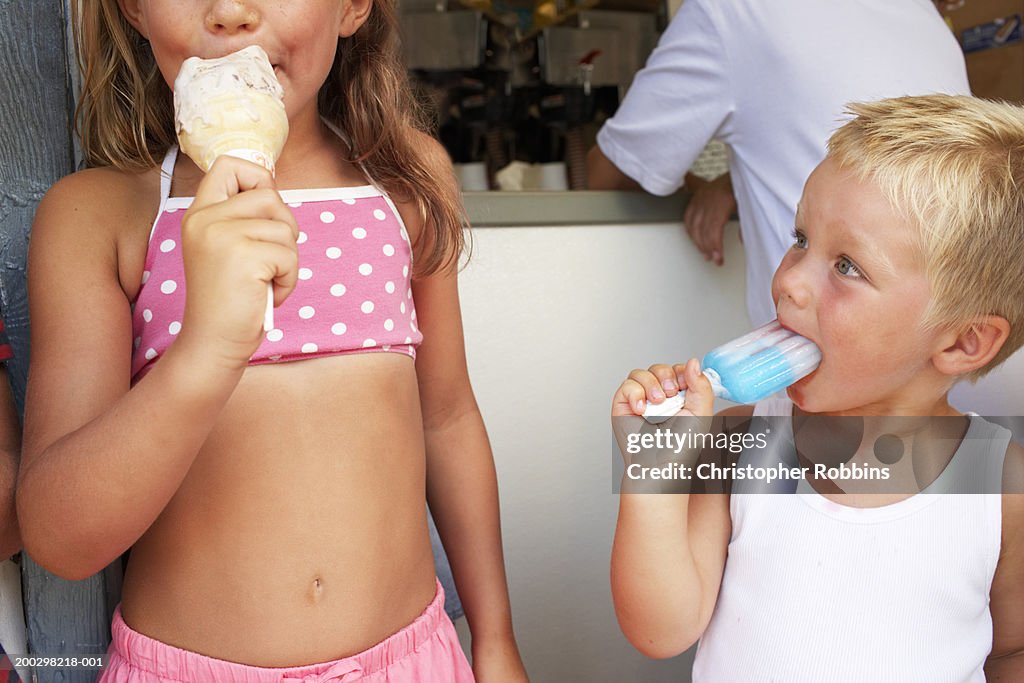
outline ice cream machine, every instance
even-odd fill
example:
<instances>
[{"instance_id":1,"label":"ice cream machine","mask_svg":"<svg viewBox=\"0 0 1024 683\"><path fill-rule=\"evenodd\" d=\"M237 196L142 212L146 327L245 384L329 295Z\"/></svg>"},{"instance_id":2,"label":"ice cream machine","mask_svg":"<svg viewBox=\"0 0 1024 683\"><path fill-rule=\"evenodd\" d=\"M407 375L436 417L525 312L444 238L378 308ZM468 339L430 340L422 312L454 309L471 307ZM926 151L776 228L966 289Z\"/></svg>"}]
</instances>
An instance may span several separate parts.
<instances>
[{"instance_id":1,"label":"ice cream machine","mask_svg":"<svg viewBox=\"0 0 1024 683\"><path fill-rule=\"evenodd\" d=\"M664 14L654 11L597 10L590 4L568 6L548 0L522 8L501 6L491 0L473 0L473 10L439 5L443 0L403 7L403 57L423 100L429 103L436 115L436 133L458 167L484 168L487 188L502 189L511 176L501 170L517 166L564 164L565 186L574 190L585 188L584 158L602 121L613 114L623 93L655 44Z\"/></svg>"}]
</instances>

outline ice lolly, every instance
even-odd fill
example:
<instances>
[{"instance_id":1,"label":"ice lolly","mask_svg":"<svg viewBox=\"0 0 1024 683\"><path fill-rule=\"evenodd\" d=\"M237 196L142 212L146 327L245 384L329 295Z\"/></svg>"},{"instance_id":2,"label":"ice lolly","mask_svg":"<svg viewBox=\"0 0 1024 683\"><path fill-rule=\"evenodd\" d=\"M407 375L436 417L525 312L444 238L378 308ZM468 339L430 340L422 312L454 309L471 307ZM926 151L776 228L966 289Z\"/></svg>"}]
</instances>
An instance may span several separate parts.
<instances>
[{"instance_id":1,"label":"ice lolly","mask_svg":"<svg viewBox=\"0 0 1024 683\"><path fill-rule=\"evenodd\" d=\"M181 149L205 171L209 170L216 158L223 155L241 158L260 164L273 173L288 134L288 121L283 100L283 90L276 77L266 52L259 46L253 45L223 57L205 60L193 56L183 63L174 84L175 126ZM268 282L264 329L269 332L273 327L273 288Z\"/></svg>"},{"instance_id":2,"label":"ice lolly","mask_svg":"<svg viewBox=\"0 0 1024 683\"><path fill-rule=\"evenodd\" d=\"M793 384L815 370L821 361L821 352L813 342L782 327L776 319L736 339L713 349L704 356L701 363L703 373L708 379L716 396L739 403L755 403ZM684 406L685 390L675 396L667 398L660 404L647 403L643 417L668 417L674 415Z\"/></svg>"}]
</instances>

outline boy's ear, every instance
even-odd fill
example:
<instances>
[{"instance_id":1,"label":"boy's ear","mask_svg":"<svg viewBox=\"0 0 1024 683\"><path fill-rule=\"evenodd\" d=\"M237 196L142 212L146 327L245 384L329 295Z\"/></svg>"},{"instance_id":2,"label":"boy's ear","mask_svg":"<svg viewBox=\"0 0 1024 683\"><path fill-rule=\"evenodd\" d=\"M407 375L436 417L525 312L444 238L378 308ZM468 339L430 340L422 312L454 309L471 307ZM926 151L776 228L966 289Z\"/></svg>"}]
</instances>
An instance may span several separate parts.
<instances>
[{"instance_id":1,"label":"boy's ear","mask_svg":"<svg viewBox=\"0 0 1024 683\"><path fill-rule=\"evenodd\" d=\"M121 13L133 28L148 40L149 37L145 28L145 23L143 19L143 14L138 0L117 0L118 5Z\"/></svg>"},{"instance_id":2,"label":"boy's ear","mask_svg":"<svg viewBox=\"0 0 1024 683\"><path fill-rule=\"evenodd\" d=\"M343 0L344 6L339 35L342 38L347 38L351 36L364 24L370 13L373 7L373 0Z\"/></svg>"},{"instance_id":3,"label":"boy's ear","mask_svg":"<svg viewBox=\"0 0 1024 683\"><path fill-rule=\"evenodd\" d=\"M1010 329L1008 321L1001 316L989 315L976 320L965 329L958 332L952 331L942 339L940 349L932 357L933 363L938 370L944 374L952 376L961 376L985 366L996 356L1008 337Z\"/></svg>"}]
</instances>

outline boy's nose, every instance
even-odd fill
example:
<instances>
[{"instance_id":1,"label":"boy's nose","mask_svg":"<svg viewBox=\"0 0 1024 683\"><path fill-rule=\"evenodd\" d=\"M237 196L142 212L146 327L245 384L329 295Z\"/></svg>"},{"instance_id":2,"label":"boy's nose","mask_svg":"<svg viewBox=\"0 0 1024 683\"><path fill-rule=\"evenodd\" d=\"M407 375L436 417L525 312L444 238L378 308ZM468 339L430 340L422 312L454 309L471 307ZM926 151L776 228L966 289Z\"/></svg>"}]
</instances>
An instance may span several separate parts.
<instances>
[{"instance_id":1,"label":"boy's nose","mask_svg":"<svg viewBox=\"0 0 1024 683\"><path fill-rule=\"evenodd\" d=\"M225 33L229 35L244 31L251 31L258 27L260 20L260 16L254 3L249 0L216 0L212 4L206 20L207 29L217 33Z\"/></svg>"},{"instance_id":2,"label":"boy's nose","mask_svg":"<svg viewBox=\"0 0 1024 683\"><path fill-rule=\"evenodd\" d=\"M800 309L805 308L812 302L812 287L802 263L788 263L784 260L776 271L773 281L773 301L779 302L786 300L791 304Z\"/></svg>"}]
</instances>

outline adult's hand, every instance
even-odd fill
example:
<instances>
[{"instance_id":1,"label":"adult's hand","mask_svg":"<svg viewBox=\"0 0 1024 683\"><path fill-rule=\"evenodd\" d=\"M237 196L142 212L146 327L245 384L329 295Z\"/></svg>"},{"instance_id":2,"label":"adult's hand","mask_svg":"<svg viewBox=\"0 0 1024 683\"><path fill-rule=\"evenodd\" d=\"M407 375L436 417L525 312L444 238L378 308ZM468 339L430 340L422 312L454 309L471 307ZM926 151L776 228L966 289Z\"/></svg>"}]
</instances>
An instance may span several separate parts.
<instances>
[{"instance_id":1,"label":"adult's hand","mask_svg":"<svg viewBox=\"0 0 1024 683\"><path fill-rule=\"evenodd\" d=\"M724 226L736 211L737 204L733 193L731 179L728 173L708 182L688 172L684 182L692 195L684 213L684 222L687 232L694 243L705 258L720 266L724 264L723 247Z\"/></svg>"}]
</instances>

